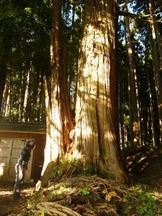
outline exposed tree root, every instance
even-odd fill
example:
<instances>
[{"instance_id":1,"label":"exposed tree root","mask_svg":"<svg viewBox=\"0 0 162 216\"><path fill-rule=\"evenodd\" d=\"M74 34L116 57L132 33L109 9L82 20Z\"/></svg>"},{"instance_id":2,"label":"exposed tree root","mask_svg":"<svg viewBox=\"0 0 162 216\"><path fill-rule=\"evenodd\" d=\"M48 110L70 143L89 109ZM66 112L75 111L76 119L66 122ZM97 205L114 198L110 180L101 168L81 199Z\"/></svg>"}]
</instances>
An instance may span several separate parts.
<instances>
[{"instance_id":1,"label":"exposed tree root","mask_svg":"<svg viewBox=\"0 0 162 216\"><path fill-rule=\"evenodd\" d=\"M37 204L37 209L41 210L41 212L43 212L47 215L52 215L67 216L67 215L72 216L80 216L80 214L79 214L76 212L75 212L69 208L58 204L57 203L49 202L43 202L39 204Z\"/></svg>"},{"instance_id":2,"label":"exposed tree root","mask_svg":"<svg viewBox=\"0 0 162 216\"><path fill-rule=\"evenodd\" d=\"M38 215L49 216L53 215L64 216L69 216L92 215L90 216L97 215L111 215L113 216L118 215L114 206L110 204L110 201L114 199L120 202L122 197L126 193L128 189L114 180L109 180L103 179L97 176L79 176L68 178L64 178L73 174L73 170L69 168L66 172L59 177L59 181L51 183L49 187L42 189L34 194L33 197L31 206L27 208L28 213L34 216Z\"/></svg>"}]
</instances>

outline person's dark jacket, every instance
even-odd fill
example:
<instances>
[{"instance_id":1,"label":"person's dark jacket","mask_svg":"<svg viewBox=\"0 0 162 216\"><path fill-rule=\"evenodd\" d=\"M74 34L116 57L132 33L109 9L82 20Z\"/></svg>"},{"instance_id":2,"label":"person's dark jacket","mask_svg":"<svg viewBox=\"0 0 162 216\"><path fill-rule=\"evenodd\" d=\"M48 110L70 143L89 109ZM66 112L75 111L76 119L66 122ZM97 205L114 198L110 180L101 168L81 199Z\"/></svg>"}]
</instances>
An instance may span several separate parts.
<instances>
[{"instance_id":1,"label":"person's dark jacket","mask_svg":"<svg viewBox=\"0 0 162 216\"><path fill-rule=\"evenodd\" d=\"M26 145L22 150L18 159L18 163L22 165L27 164L29 161L31 154L31 152L34 147L34 142L30 141L28 141Z\"/></svg>"}]
</instances>

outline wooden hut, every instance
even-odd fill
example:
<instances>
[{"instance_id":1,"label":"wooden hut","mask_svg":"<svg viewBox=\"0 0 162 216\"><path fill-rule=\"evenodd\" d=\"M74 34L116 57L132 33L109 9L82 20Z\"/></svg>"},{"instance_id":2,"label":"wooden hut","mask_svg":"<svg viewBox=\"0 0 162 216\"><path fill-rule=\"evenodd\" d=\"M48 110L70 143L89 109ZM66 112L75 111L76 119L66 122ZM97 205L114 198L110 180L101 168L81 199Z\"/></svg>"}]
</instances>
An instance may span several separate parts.
<instances>
[{"instance_id":1,"label":"wooden hut","mask_svg":"<svg viewBox=\"0 0 162 216\"><path fill-rule=\"evenodd\" d=\"M25 178L25 181L32 181L36 182L39 179L41 172L44 160L44 150L46 138L46 135L45 124L37 123L18 123L4 122L0 122L0 180L10 181L14 181L15 177L15 165L16 163L21 150L24 148L26 140L29 139L35 139L36 143L36 147L32 153L31 158L29 162L28 167Z\"/></svg>"}]
</instances>

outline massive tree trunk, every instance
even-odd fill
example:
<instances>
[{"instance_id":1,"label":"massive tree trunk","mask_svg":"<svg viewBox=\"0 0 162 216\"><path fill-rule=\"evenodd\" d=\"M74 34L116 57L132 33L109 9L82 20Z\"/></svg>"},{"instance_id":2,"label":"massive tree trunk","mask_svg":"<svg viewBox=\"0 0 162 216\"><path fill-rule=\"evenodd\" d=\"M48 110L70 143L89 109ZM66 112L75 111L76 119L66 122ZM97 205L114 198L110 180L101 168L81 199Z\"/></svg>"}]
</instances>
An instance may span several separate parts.
<instances>
[{"instance_id":1,"label":"massive tree trunk","mask_svg":"<svg viewBox=\"0 0 162 216\"><path fill-rule=\"evenodd\" d=\"M51 48L50 52L51 56L51 72L50 83L45 78L45 87L46 109L46 117L47 131L45 153L45 157L41 180L43 185L46 184L54 164L60 157L64 156L68 147L69 142L69 131L73 128L70 112L68 97L67 81L66 68L66 50L63 42L61 20L61 0L53 0L53 16L52 25ZM46 169L46 173L44 173Z\"/></svg>"},{"instance_id":2,"label":"massive tree trunk","mask_svg":"<svg viewBox=\"0 0 162 216\"><path fill-rule=\"evenodd\" d=\"M80 157L87 162L92 164L99 171L113 174L118 180L123 181L128 180L122 167L118 150L117 118L118 114L117 105L117 86L116 53L115 33L116 25L116 1L102 0L103 1L88 0L86 8L86 23L81 44L80 52L79 69L77 89L76 112L76 132L74 150L74 154L77 153L76 157Z\"/></svg>"}]
</instances>

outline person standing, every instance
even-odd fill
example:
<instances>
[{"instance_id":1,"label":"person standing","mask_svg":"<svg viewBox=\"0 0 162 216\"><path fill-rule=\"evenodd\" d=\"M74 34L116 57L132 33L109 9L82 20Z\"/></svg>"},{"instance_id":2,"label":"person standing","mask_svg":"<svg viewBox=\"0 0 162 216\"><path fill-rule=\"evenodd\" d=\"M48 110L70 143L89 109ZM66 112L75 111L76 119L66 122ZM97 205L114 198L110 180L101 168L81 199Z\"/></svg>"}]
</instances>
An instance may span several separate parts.
<instances>
[{"instance_id":1,"label":"person standing","mask_svg":"<svg viewBox=\"0 0 162 216\"><path fill-rule=\"evenodd\" d=\"M18 160L15 166L15 170L16 174L15 182L14 186L13 195L14 200L16 200L20 198L20 193L21 187L24 182L24 179L25 173L27 169L28 163L30 159L31 155L31 151L34 149L35 145L35 141L33 139L31 140L27 140L25 146L21 151L20 156L19 154Z\"/></svg>"}]
</instances>

